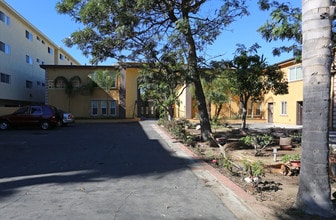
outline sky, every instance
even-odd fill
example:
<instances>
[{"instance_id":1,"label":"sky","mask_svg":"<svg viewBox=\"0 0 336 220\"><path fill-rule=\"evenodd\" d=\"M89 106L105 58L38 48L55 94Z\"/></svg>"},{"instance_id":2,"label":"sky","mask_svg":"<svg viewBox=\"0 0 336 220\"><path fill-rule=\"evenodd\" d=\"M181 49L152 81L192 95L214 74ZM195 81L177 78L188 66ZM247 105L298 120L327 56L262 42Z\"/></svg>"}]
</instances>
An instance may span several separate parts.
<instances>
[{"instance_id":1,"label":"sky","mask_svg":"<svg viewBox=\"0 0 336 220\"><path fill-rule=\"evenodd\" d=\"M220 59L229 60L227 59L232 59L238 43L249 47L256 43L260 45L259 53L264 55L266 57L269 64L277 63L292 58L292 54L284 54L279 57L274 57L272 54L272 48L285 44L287 42L273 42L269 43L262 39L260 34L256 30L269 19L269 13L261 12L256 5L257 0L247 0L248 4L249 4L250 16L239 19L233 23L225 30L222 33L213 44L207 48L205 53L199 55L206 55L207 60ZM21 15L56 44L61 47L73 56L82 65L89 64L90 57L85 57L79 49L75 46L71 48L65 46L62 40L71 35L71 33L81 28L81 26L73 21L70 16L58 14L55 8L56 3L60 0L4 0ZM116 60L108 59L99 65L108 65L115 64ZM301 0L292 0L291 2L297 6L301 6Z\"/></svg>"}]
</instances>

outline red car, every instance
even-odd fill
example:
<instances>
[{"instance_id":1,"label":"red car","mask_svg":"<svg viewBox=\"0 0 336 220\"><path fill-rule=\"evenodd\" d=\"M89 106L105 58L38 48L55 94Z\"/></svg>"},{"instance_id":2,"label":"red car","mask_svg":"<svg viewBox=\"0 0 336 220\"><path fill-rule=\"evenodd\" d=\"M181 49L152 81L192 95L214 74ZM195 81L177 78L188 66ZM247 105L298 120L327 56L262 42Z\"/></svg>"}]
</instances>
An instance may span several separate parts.
<instances>
[{"instance_id":1,"label":"red car","mask_svg":"<svg viewBox=\"0 0 336 220\"><path fill-rule=\"evenodd\" d=\"M18 110L13 113L8 115L0 116L0 129L5 130L11 127L39 126L40 128L44 130L61 125L62 121L62 117L56 107L48 105L30 105L18 109Z\"/></svg>"}]
</instances>

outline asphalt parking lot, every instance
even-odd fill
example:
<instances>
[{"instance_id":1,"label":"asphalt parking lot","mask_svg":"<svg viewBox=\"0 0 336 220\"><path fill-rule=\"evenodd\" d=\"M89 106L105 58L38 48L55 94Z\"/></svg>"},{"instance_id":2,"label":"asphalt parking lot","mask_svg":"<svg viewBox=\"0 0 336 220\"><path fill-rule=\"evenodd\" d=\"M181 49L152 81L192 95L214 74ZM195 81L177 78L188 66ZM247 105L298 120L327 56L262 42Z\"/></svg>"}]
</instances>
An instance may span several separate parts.
<instances>
[{"instance_id":1,"label":"asphalt parking lot","mask_svg":"<svg viewBox=\"0 0 336 220\"><path fill-rule=\"evenodd\" d=\"M0 207L1 219L238 219L212 191L203 180L197 177L190 169L190 162L178 156L174 152L154 129L151 121L125 123L78 123L68 126L45 131L37 129L25 129L0 131Z\"/></svg>"}]
</instances>

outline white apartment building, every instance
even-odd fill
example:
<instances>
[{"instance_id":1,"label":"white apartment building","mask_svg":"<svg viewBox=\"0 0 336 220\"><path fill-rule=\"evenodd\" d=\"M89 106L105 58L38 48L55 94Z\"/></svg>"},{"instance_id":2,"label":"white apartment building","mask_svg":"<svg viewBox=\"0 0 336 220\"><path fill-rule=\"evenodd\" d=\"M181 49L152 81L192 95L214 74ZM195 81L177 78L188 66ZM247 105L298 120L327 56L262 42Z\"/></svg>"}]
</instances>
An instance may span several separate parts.
<instances>
[{"instance_id":1,"label":"white apartment building","mask_svg":"<svg viewBox=\"0 0 336 220\"><path fill-rule=\"evenodd\" d=\"M46 86L45 75L45 70L39 67L42 65L80 65L70 54L58 46L17 12L3 0L0 0L0 106L10 106L21 105L31 103L45 103L45 97Z\"/></svg>"}]
</instances>

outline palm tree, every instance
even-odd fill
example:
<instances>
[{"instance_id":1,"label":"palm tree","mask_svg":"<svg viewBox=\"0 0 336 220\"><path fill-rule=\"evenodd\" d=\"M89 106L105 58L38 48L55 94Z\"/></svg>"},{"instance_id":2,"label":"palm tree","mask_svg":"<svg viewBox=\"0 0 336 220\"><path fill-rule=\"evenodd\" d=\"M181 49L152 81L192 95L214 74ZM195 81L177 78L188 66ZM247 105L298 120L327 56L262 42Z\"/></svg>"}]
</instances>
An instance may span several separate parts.
<instances>
[{"instance_id":1,"label":"palm tree","mask_svg":"<svg viewBox=\"0 0 336 220\"><path fill-rule=\"evenodd\" d=\"M65 94L67 95L68 99L68 111L70 111L71 96L73 95L74 89L75 88L74 85L76 83L81 84L81 80L79 76L76 75L76 76L71 77L69 81L65 76L59 76L54 79L54 86L57 87L59 83L65 90Z\"/></svg>"},{"instance_id":2,"label":"palm tree","mask_svg":"<svg viewBox=\"0 0 336 220\"><path fill-rule=\"evenodd\" d=\"M303 110L302 154L299 187L295 206L307 213L327 217L336 216L335 210L331 200L331 192L328 171L329 164L328 163L329 150L328 137L329 129L328 124L329 120L330 90L331 77L330 75L332 59L331 48L332 50L331 42L332 38L331 29L331 20L334 16L329 16L331 0L302 0L302 25L303 39L302 64L304 77L303 90L303 99L304 101Z\"/></svg>"}]
</instances>

